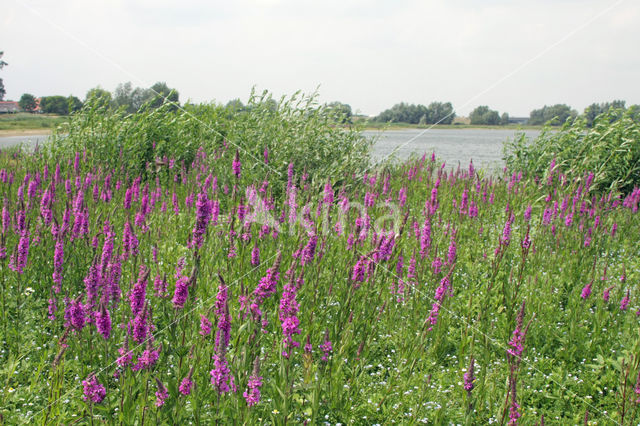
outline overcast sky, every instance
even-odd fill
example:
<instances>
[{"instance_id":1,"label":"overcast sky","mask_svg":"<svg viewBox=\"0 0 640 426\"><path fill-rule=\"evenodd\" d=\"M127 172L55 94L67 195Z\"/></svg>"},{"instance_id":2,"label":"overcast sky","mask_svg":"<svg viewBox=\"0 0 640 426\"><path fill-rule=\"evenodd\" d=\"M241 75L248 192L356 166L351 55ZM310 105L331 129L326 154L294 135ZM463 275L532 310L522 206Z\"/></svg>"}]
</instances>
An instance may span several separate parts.
<instances>
[{"instance_id":1,"label":"overcast sky","mask_svg":"<svg viewBox=\"0 0 640 426\"><path fill-rule=\"evenodd\" d=\"M338 100L350 104L355 111L372 115L401 101L426 104L435 101L451 101L459 115L467 115L475 106L486 105L514 116L528 116L531 110L546 104L565 103L581 111L590 103L624 99L628 104L640 104L640 0L424 0L366 1L244 0L240 1L182 0L3 0L0 16L0 49L9 65L0 72L7 91L6 99L18 100L25 91L37 96L74 94L83 100L87 90L98 85L112 91L118 83L132 81L134 86L148 87L160 80L179 90L181 100L226 102L234 97L246 101L252 87L269 90L278 96L300 90L311 93L319 86L320 101Z\"/></svg>"}]
</instances>

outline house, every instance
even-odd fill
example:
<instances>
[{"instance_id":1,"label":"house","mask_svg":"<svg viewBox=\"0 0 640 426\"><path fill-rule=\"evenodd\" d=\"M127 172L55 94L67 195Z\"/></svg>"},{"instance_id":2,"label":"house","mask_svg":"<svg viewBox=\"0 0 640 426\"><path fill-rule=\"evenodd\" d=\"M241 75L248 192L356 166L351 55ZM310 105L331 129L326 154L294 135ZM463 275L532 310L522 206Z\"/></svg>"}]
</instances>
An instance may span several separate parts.
<instances>
[{"instance_id":1,"label":"house","mask_svg":"<svg viewBox=\"0 0 640 426\"><path fill-rule=\"evenodd\" d=\"M21 109L18 103L19 102L7 101L0 101L0 113L16 113L21 111Z\"/></svg>"},{"instance_id":2,"label":"house","mask_svg":"<svg viewBox=\"0 0 640 426\"><path fill-rule=\"evenodd\" d=\"M509 117L508 123L511 124L519 124L523 125L527 124L529 117Z\"/></svg>"}]
</instances>

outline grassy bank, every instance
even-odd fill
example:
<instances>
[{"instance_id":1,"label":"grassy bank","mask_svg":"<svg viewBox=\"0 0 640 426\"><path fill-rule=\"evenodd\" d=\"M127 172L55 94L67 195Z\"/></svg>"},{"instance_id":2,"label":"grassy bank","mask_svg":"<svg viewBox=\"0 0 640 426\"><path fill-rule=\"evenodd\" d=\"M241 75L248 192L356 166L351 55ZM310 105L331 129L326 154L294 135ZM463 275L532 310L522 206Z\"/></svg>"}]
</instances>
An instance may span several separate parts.
<instances>
[{"instance_id":1,"label":"grassy bank","mask_svg":"<svg viewBox=\"0 0 640 426\"><path fill-rule=\"evenodd\" d=\"M9 132L17 132L17 133L25 131L49 131L67 121L68 121L68 117L63 116L39 114L21 113L14 114L0 114L0 132L5 132L7 136Z\"/></svg>"}]
</instances>

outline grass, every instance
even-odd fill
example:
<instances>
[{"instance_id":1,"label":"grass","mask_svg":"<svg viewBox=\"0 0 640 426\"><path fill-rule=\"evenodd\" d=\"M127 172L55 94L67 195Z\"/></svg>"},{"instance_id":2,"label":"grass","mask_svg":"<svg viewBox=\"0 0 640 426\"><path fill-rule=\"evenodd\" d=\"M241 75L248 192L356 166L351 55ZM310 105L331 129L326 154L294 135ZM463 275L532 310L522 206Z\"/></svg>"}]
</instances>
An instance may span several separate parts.
<instances>
[{"instance_id":1,"label":"grass","mask_svg":"<svg viewBox=\"0 0 640 426\"><path fill-rule=\"evenodd\" d=\"M15 114L0 114L0 131L12 131L35 130L51 130L68 121L68 117L53 115L36 114L26 113L17 113Z\"/></svg>"}]
</instances>

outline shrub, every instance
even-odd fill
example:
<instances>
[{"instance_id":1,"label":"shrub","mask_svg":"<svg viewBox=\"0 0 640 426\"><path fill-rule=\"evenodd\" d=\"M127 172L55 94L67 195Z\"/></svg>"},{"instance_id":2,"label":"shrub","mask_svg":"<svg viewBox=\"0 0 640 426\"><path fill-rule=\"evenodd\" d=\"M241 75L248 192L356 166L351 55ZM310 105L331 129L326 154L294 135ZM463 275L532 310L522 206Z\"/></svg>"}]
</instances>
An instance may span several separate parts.
<instances>
[{"instance_id":1,"label":"shrub","mask_svg":"<svg viewBox=\"0 0 640 426\"><path fill-rule=\"evenodd\" d=\"M510 171L523 170L531 176L544 177L550 172L549 165L555 160L554 171L566 174L569 179L580 179L592 171L594 175L591 188L596 191L614 191L629 192L636 186L640 185L640 124L633 119L634 109L624 111L617 109L611 109L596 118L591 129L587 125L587 120L583 117L567 121L559 131L551 131L548 126L532 143L528 143L524 134L505 144L503 157Z\"/></svg>"}]
</instances>

